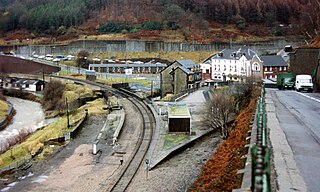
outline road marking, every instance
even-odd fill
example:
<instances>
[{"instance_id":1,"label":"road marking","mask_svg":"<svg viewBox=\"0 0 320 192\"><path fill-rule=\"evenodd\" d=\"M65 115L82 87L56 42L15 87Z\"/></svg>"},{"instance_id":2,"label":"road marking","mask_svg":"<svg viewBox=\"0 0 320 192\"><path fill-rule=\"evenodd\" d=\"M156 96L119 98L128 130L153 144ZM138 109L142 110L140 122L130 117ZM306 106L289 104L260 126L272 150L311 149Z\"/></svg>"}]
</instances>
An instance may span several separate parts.
<instances>
[{"instance_id":1,"label":"road marking","mask_svg":"<svg viewBox=\"0 0 320 192\"><path fill-rule=\"evenodd\" d=\"M299 94L303 96L318 102L320 103L320 100L307 95L299 92L296 92Z\"/></svg>"}]
</instances>

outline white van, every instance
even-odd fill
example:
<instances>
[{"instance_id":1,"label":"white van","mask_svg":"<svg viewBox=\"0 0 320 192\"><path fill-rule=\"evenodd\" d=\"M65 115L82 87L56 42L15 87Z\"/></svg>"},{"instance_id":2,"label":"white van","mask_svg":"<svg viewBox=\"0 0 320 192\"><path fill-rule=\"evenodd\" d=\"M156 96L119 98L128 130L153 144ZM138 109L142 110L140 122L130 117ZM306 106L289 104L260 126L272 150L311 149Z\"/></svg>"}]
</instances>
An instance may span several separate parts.
<instances>
[{"instance_id":1,"label":"white van","mask_svg":"<svg viewBox=\"0 0 320 192\"><path fill-rule=\"evenodd\" d=\"M295 88L298 92L302 90L308 91L309 92L313 92L313 88L312 77L309 75L297 75L295 81Z\"/></svg>"}]
</instances>

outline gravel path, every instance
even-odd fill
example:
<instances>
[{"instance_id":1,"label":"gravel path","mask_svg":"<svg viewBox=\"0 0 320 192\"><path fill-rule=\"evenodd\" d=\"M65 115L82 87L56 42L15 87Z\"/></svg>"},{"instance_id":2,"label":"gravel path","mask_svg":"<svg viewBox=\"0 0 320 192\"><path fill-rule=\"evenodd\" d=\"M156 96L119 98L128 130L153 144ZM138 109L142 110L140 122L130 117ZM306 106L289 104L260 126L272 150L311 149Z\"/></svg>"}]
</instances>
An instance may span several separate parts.
<instances>
[{"instance_id":1,"label":"gravel path","mask_svg":"<svg viewBox=\"0 0 320 192\"><path fill-rule=\"evenodd\" d=\"M160 192L183 192L187 190L189 186L193 183L200 173L203 165L214 153L214 152L221 140L218 135L210 135L204 137L191 147L183 151L179 154L164 162L148 172L148 174L145 169L140 169L138 175L129 188L128 191L137 191Z\"/></svg>"}]
</instances>

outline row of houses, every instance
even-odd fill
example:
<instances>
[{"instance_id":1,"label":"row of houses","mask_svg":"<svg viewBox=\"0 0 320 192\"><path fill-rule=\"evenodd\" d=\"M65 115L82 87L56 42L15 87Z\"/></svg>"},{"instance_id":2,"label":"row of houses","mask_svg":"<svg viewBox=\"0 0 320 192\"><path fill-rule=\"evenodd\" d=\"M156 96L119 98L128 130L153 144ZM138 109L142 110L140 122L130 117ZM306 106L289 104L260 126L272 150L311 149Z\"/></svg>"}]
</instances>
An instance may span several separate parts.
<instances>
[{"instance_id":1,"label":"row of houses","mask_svg":"<svg viewBox=\"0 0 320 192\"><path fill-rule=\"evenodd\" d=\"M278 74L288 71L288 64L284 59L287 55L282 56L280 55L261 55L258 51L247 48L241 48L237 49L225 49L207 59L206 61L201 64L202 72L202 79L205 80L226 81L231 80L237 81L243 78L252 76L263 79L264 78L276 78Z\"/></svg>"},{"instance_id":2,"label":"row of houses","mask_svg":"<svg viewBox=\"0 0 320 192\"><path fill-rule=\"evenodd\" d=\"M213 55L200 64L197 64L190 60L177 60L170 64L160 72L160 80L161 98L169 94L177 95L186 92L190 90L199 88L201 81L221 82L230 81L239 81L247 77L254 77L259 79L268 78L276 78L279 73L287 72L289 67L287 62L285 60L287 54L283 52L282 55L261 55L256 51L249 48L241 48L237 49L225 49L216 54Z\"/></svg>"},{"instance_id":3,"label":"row of houses","mask_svg":"<svg viewBox=\"0 0 320 192\"><path fill-rule=\"evenodd\" d=\"M45 82L41 80L31 79L20 78L8 77L3 77L1 78L0 79L0 87L6 89L11 89L28 91L35 92L39 91L43 91L45 84Z\"/></svg>"}]
</instances>

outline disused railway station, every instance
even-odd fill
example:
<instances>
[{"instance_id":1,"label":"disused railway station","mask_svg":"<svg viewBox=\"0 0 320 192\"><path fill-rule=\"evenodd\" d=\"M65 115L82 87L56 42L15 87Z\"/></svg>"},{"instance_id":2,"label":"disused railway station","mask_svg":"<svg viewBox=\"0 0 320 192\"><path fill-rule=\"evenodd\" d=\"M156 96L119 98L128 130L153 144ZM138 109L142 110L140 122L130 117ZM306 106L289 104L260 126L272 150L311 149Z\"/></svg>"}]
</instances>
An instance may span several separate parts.
<instances>
[{"instance_id":1,"label":"disused railway station","mask_svg":"<svg viewBox=\"0 0 320 192\"><path fill-rule=\"evenodd\" d=\"M167 65L162 63L150 63L136 64L132 63L134 64L90 64L89 66L89 70L93 70L97 72L104 73L126 73L126 69L132 69L132 73L137 74L143 73L146 74L154 74L158 73L166 67L167 67Z\"/></svg>"}]
</instances>

